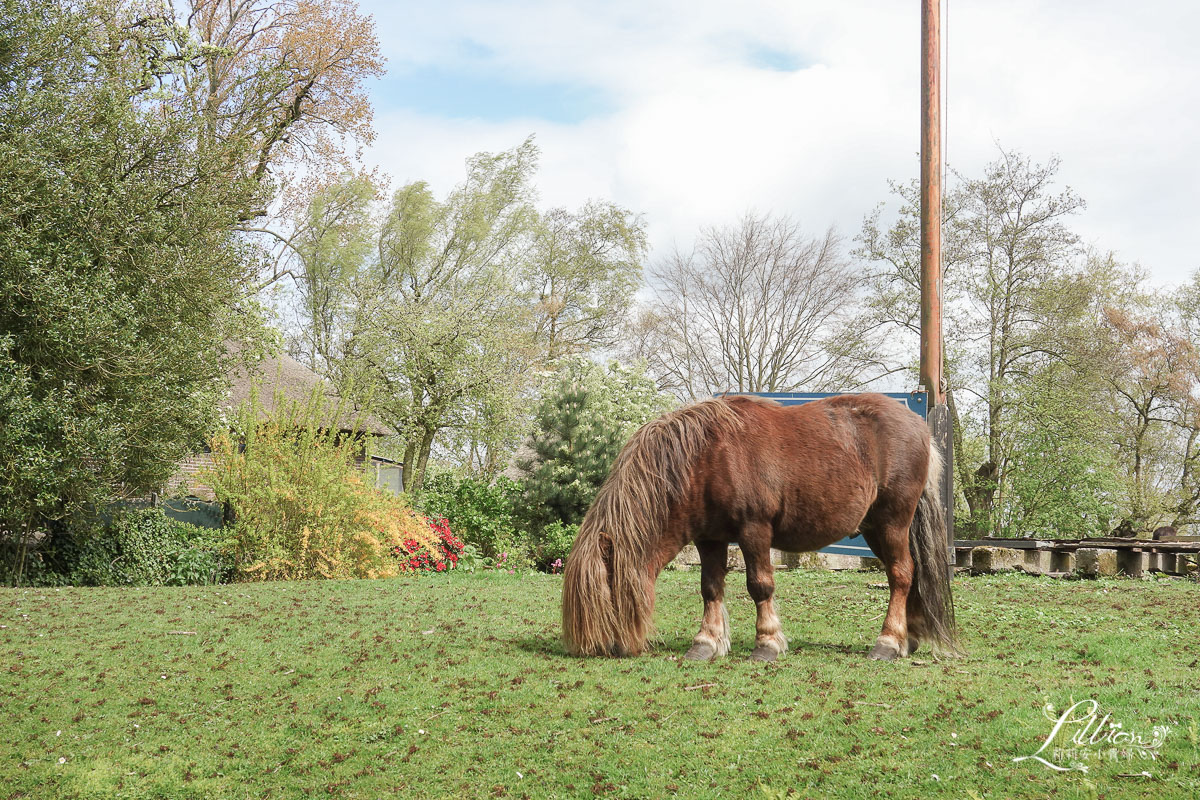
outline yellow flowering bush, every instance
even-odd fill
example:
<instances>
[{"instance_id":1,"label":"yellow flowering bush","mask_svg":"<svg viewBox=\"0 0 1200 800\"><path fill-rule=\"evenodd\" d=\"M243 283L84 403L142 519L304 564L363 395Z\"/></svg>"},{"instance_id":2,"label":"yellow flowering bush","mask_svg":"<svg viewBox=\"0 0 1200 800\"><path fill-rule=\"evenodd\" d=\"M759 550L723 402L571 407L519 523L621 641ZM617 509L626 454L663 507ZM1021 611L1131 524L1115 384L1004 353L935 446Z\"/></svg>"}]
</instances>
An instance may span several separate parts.
<instances>
[{"instance_id":1,"label":"yellow flowering bush","mask_svg":"<svg viewBox=\"0 0 1200 800\"><path fill-rule=\"evenodd\" d=\"M402 498L379 491L367 483L355 460L364 446L363 437L353 431L339 430L346 415L323 396L314 395L307 404L291 403L277 396L273 414L266 415L255 393L249 402L237 411L229 432L217 435L211 442L213 465L201 476L213 489L218 500L231 504L234 518L229 537L239 579L248 580L391 577L403 570L396 556L399 547L411 552L412 545L433 551L438 535Z\"/></svg>"}]
</instances>

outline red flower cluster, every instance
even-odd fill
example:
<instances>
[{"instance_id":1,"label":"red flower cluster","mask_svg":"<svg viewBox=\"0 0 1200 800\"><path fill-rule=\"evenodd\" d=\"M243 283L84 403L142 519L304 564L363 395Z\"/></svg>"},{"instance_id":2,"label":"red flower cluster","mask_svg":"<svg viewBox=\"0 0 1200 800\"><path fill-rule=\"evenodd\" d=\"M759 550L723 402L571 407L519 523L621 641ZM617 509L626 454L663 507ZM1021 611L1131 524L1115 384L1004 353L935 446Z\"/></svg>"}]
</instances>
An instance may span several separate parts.
<instances>
[{"instance_id":1,"label":"red flower cluster","mask_svg":"<svg viewBox=\"0 0 1200 800\"><path fill-rule=\"evenodd\" d=\"M394 548L394 554L401 563L402 570L417 572L441 572L453 568L457 563L465 543L450 531L448 520L425 518L426 522L438 538L432 553L413 538L406 540L403 545Z\"/></svg>"}]
</instances>

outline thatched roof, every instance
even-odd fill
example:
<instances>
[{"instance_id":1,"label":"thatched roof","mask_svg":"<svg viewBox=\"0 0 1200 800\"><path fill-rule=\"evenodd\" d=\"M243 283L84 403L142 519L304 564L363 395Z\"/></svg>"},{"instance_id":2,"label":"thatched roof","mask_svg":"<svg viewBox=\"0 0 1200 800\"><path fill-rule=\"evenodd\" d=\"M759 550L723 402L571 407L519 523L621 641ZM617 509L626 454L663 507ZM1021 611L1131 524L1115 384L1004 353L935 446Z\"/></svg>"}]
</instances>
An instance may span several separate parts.
<instances>
[{"instance_id":1,"label":"thatched roof","mask_svg":"<svg viewBox=\"0 0 1200 800\"><path fill-rule=\"evenodd\" d=\"M281 353L268 356L252 366L238 365L230 373L231 389L228 408L236 408L250 400L252 387L256 386L263 417L275 413L277 401L307 404L315 391L321 391L335 407L339 402L339 397L331 385L318 374L290 356ZM356 415L352 406L347 402L340 419L330 422L342 430L354 430L378 436L394 435L395 431L371 415ZM238 352L241 348L233 343L226 345L232 353Z\"/></svg>"}]
</instances>

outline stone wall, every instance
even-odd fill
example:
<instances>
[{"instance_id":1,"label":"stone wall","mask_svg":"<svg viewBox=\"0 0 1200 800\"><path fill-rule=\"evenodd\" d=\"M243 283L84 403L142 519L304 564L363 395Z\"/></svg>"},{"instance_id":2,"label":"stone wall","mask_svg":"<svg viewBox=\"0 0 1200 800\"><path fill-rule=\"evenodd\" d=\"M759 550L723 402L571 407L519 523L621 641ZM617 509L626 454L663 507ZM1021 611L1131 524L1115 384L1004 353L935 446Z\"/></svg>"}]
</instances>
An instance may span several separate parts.
<instances>
[{"instance_id":1,"label":"stone wall","mask_svg":"<svg viewBox=\"0 0 1200 800\"><path fill-rule=\"evenodd\" d=\"M1127 548L1081 547L1073 550L1039 547L1026 549L995 546L955 547L956 571L979 575L1018 572L1056 577L1075 576L1084 577L1141 576L1155 572L1174 575L1186 575L1199 571L1200 553L1142 552ZM772 562L777 569L830 569L834 570L883 569L879 559L814 552L794 553L771 550ZM698 551L690 544L672 561L671 568L681 570L698 569L700 562ZM738 545L729 545L728 569L745 571L744 558Z\"/></svg>"}]
</instances>

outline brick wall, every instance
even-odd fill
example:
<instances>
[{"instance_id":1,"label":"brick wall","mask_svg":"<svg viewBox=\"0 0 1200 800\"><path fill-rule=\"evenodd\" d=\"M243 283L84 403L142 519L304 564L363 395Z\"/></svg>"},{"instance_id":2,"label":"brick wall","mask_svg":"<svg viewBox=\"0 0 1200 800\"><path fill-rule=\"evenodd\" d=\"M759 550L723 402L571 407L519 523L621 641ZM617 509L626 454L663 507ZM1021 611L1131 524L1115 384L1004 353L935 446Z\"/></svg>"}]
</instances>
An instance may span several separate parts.
<instances>
[{"instance_id":1,"label":"brick wall","mask_svg":"<svg viewBox=\"0 0 1200 800\"><path fill-rule=\"evenodd\" d=\"M203 483L199 477L200 471L209 467L213 464L212 453L198 453L189 456L182 461L174 475L167 482L164 493L169 496L177 493L182 489L186 494L208 500L214 499L214 494L211 488Z\"/></svg>"}]
</instances>

